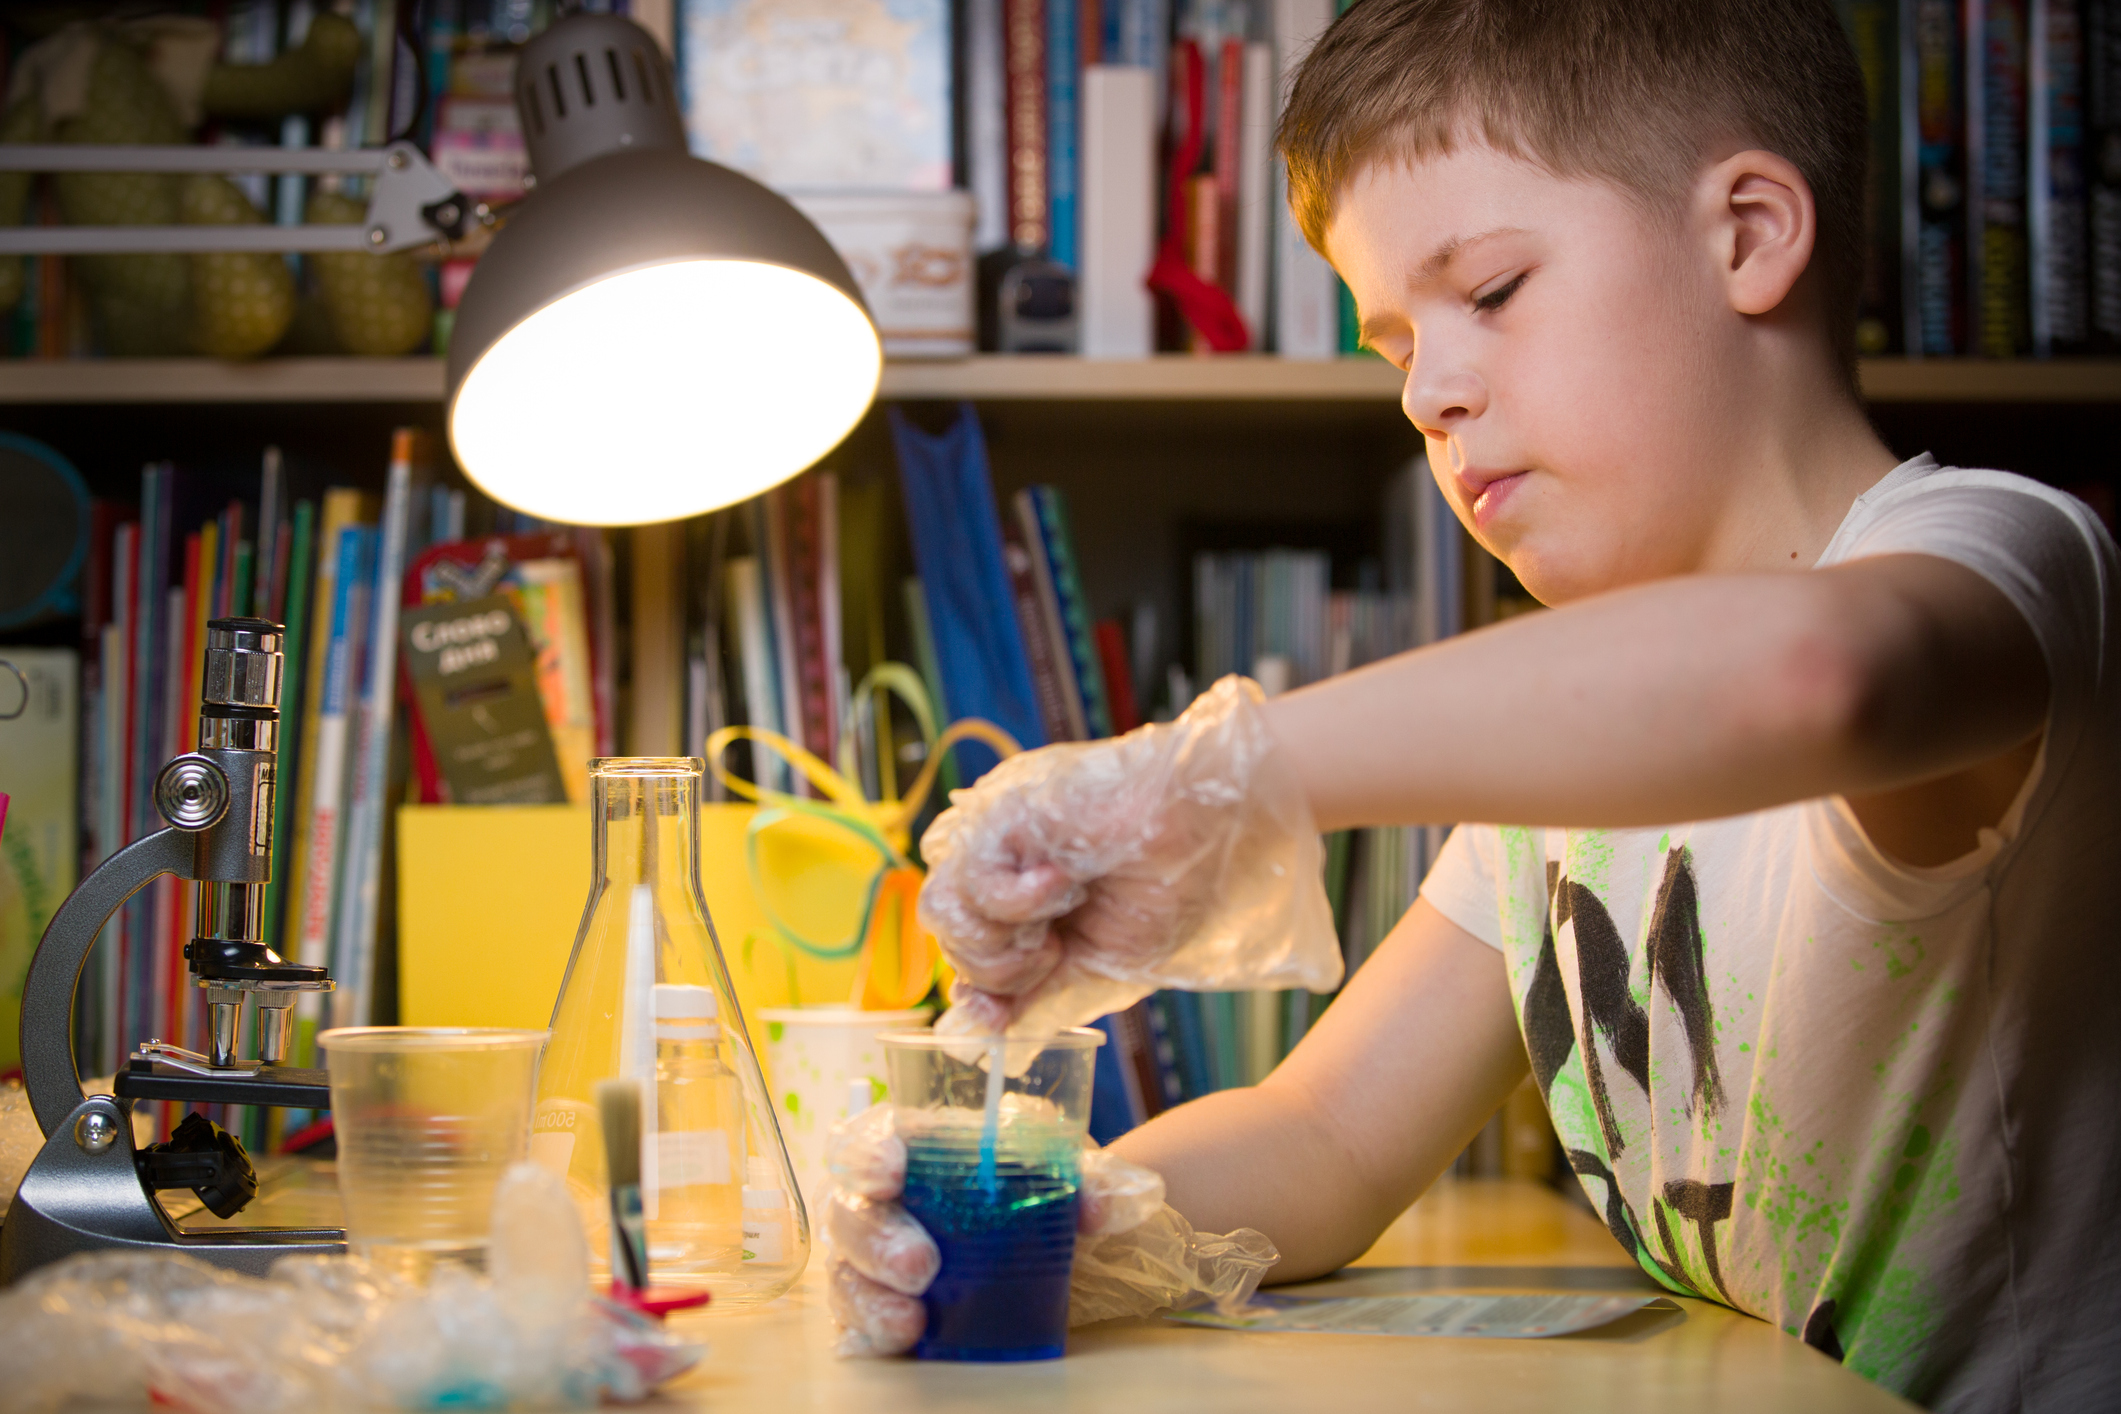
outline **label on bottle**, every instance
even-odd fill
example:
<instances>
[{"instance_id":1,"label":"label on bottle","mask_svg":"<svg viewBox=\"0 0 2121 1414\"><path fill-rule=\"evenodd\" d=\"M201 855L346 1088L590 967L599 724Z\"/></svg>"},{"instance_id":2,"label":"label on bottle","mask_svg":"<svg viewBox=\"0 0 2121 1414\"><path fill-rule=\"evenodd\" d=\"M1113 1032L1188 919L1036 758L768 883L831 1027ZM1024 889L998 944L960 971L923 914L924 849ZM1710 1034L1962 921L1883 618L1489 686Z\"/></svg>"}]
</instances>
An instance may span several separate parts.
<instances>
[{"instance_id":1,"label":"label on bottle","mask_svg":"<svg viewBox=\"0 0 2121 1414\"><path fill-rule=\"evenodd\" d=\"M656 1180L659 1187L667 1189L703 1184L728 1184L733 1182L730 1135L725 1130L662 1132L656 1134Z\"/></svg>"},{"instance_id":2,"label":"label on bottle","mask_svg":"<svg viewBox=\"0 0 2121 1414\"><path fill-rule=\"evenodd\" d=\"M529 1142L529 1156L532 1161L562 1179L567 1177L576 1136L571 1131L548 1131L531 1134Z\"/></svg>"},{"instance_id":3,"label":"label on bottle","mask_svg":"<svg viewBox=\"0 0 2121 1414\"><path fill-rule=\"evenodd\" d=\"M745 1209L742 1218L743 1244L742 1260L778 1263L786 1260L786 1215L784 1209Z\"/></svg>"}]
</instances>

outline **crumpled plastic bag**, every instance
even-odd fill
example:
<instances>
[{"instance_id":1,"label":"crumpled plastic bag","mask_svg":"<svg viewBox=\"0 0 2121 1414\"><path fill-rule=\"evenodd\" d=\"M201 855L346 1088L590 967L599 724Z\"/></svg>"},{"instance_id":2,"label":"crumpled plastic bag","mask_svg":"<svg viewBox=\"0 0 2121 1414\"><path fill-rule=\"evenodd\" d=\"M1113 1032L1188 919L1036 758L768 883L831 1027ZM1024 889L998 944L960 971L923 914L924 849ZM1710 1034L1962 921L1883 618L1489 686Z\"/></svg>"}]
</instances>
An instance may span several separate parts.
<instances>
[{"instance_id":1,"label":"crumpled plastic bag","mask_svg":"<svg viewBox=\"0 0 2121 1414\"><path fill-rule=\"evenodd\" d=\"M1234 676L1219 681L1172 723L1146 726L1117 739L1046 747L1008 759L970 788L958 791L921 841L929 873L920 897L920 919L937 937L958 973L952 1008L935 1029L965 1035L1043 1036L1124 1008L1157 989L1224 990L1301 987L1329 992L1342 977L1342 957L1322 879L1322 844L1302 788L1275 752L1256 683Z\"/></svg>"},{"instance_id":2,"label":"crumpled plastic bag","mask_svg":"<svg viewBox=\"0 0 2121 1414\"><path fill-rule=\"evenodd\" d=\"M1279 1260L1279 1252L1263 1233L1244 1227L1226 1235L1201 1234L1177 1211L1165 1204L1145 1222L1121 1232L1078 1237L1070 1288L1070 1327L1120 1317L1145 1316L1161 1310L1190 1307L1206 1301L1224 1315L1238 1316L1248 1308L1265 1272Z\"/></svg>"},{"instance_id":3,"label":"crumpled plastic bag","mask_svg":"<svg viewBox=\"0 0 2121 1414\"><path fill-rule=\"evenodd\" d=\"M564 1182L532 1163L511 1167L496 1193L489 1277L445 1265L421 1288L346 1256L281 1259L267 1280L222 1270L184 1254L117 1250L79 1256L34 1272L0 1296L0 1381L10 1412L45 1414L73 1400L140 1403L206 1414L310 1414L314 1411L571 1409L642 1400L659 1384L695 1364L705 1350L636 1312L591 1296L586 1241Z\"/></svg>"}]
</instances>

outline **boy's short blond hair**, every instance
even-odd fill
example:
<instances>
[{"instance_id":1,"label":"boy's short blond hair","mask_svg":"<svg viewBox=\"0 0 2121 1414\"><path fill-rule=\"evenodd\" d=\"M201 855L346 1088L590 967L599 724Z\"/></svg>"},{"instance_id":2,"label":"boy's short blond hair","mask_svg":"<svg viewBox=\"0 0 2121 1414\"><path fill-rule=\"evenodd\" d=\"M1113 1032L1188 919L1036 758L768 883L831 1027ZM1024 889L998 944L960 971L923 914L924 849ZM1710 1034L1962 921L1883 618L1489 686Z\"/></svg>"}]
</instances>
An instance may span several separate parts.
<instances>
[{"instance_id":1,"label":"boy's short blond hair","mask_svg":"<svg viewBox=\"0 0 2121 1414\"><path fill-rule=\"evenodd\" d=\"M1799 168L1812 188L1819 216L1814 253L1835 354L1853 375L1856 309L1865 253L1866 113L1861 71L1829 0L1360 0L1326 31L1296 72L1277 140L1288 164L1290 202L1307 237L1321 251L1339 191L1362 167L1379 158L1416 159L1443 153L1470 136L1564 176L1608 179L1655 209L1670 209L1697 173L1710 143L1732 140L1776 152Z\"/></svg>"}]
</instances>

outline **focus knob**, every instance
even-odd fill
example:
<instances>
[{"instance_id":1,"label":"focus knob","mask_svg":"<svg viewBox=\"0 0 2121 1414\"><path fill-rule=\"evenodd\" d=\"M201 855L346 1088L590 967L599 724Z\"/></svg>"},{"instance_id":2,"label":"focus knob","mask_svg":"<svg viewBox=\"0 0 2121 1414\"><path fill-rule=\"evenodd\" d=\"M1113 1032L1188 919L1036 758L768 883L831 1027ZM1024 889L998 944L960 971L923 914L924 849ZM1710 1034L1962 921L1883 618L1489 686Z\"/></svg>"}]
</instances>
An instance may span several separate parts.
<instances>
[{"instance_id":1,"label":"focus knob","mask_svg":"<svg viewBox=\"0 0 2121 1414\"><path fill-rule=\"evenodd\" d=\"M155 782L154 797L158 811L172 826L189 831L200 831L215 825L226 815L230 802L229 780L219 765L207 757L189 754L173 758L163 767Z\"/></svg>"}]
</instances>

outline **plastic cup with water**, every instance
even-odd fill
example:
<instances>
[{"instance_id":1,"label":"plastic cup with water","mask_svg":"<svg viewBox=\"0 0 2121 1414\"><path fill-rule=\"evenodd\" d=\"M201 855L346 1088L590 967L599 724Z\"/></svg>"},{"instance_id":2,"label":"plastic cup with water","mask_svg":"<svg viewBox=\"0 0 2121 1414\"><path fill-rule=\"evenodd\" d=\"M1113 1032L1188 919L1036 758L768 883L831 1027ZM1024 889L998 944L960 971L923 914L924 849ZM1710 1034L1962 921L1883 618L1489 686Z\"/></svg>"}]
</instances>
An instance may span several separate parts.
<instances>
[{"instance_id":1,"label":"plastic cup with water","mask_svg":"<svg viewBox=\"0 0 2121 1414\"><path fill-rule=\"evenodd\" d=\"M915 1354L926 1359L1002 1362L1056 1358L1064 1353L1080 1180L1080 1157L1089 1117L1095 1049L1105 1038L1097 1030L1075 1029L1042 1042L998 1042L917 1032L882 1037L908 1159L902 1203L937 1241L941 1270L923 1298L929 1319ZM996 1058L1003 1060L999 1089L990 1084Z\"/></svg>"},{"instance_id":2,"label":"plastic cup with water","mask_svg":"<svg viewBox=\"0 0 2121 1414\"><path fill-rule=\"evenodd\" d=\"M483 1266L494 1192L505 1169L526 1155L534 1078L547 1032L490 1028L361 1027L326 1030L318 1040L328 1057L339 1183L351 1251L413 1280L423 1280L439 1261Z\"/></svg>"}]
</instances>

